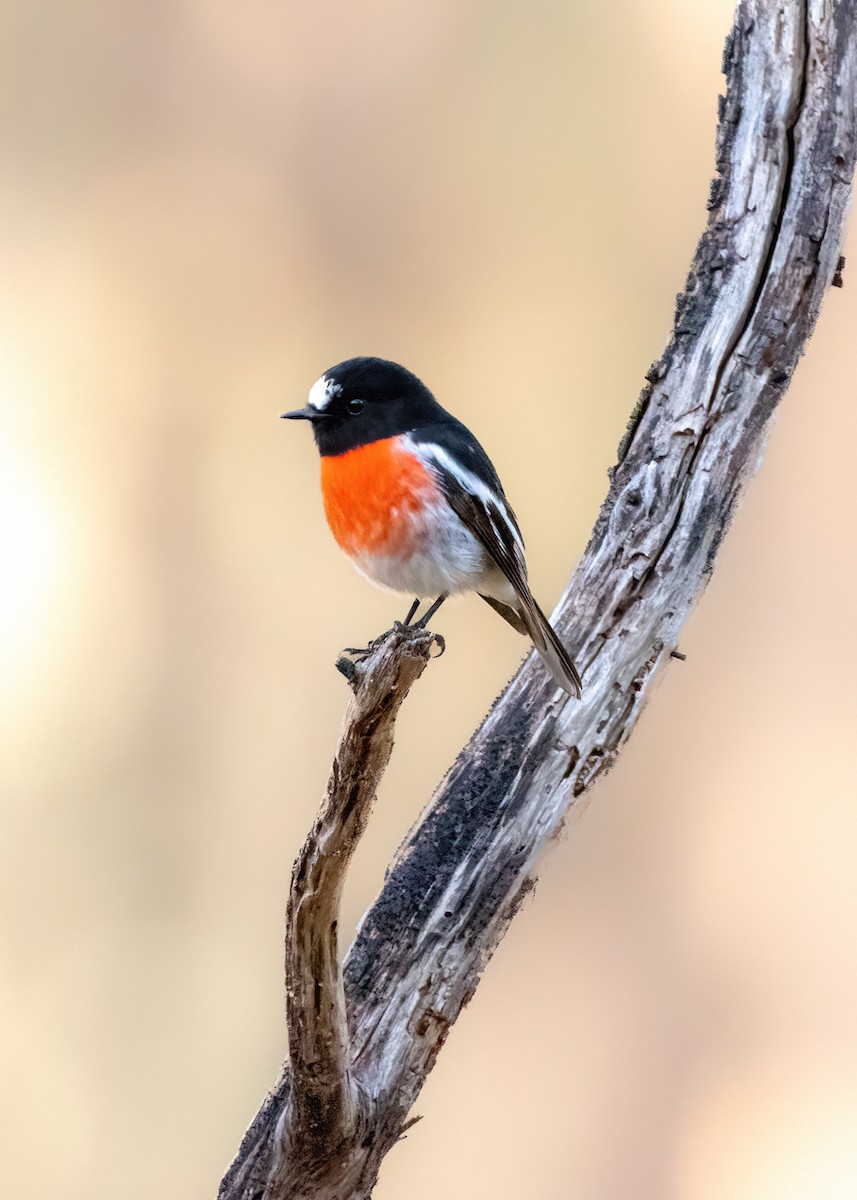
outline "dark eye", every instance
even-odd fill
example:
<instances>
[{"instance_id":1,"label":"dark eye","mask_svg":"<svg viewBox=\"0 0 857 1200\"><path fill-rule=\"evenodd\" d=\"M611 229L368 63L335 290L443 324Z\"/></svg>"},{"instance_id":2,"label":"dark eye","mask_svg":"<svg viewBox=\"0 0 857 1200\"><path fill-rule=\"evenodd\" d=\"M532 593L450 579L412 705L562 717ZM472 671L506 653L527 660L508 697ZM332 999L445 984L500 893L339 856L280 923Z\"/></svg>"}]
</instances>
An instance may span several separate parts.
<instances>
[{"instance_id":1,"label":"dark eye","mask_svg":"<svg viewBox=\"0 0 857 1200\"><path fill-rule=\"evenodd\" d=\"M357 415L362 411L365 403L363 399L355 398L348 401L347 408L350 415Z\"/></svg>"}]
</instances>

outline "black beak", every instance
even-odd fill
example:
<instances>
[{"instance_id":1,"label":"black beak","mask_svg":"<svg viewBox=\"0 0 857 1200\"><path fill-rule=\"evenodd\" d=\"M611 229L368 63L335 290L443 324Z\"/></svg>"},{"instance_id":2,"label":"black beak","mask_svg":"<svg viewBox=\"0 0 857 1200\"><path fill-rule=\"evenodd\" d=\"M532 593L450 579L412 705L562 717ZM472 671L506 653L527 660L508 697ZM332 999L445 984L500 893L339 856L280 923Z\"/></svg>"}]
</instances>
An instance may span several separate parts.
<instances>
[{"instance_id":1,"label":"black beak","mask_svg":"<svg viewBox=\"0 0 857 1200\"><path fill-rule=\"evenodd\" d=\"M326 418L330 415L318 410L310 406L305 408L281 414L281 419L287 419L294 420L303 419L313 421Z\"/></svg>"}]
</instances>

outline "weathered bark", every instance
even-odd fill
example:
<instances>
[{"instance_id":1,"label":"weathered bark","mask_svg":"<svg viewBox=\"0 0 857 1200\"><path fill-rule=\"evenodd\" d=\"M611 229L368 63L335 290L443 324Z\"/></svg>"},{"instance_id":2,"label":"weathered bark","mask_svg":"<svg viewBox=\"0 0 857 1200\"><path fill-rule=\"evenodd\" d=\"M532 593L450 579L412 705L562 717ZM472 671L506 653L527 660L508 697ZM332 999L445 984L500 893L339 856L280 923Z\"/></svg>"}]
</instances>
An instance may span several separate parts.
<instances>
[{"instance_id":1,"label":"weathered bark","mask_svg":"<svg viewBox=\"0 0 857 1200\"><path fill-rule=\"evenodd\" d=\"M377 786L392 753L394 723L401 703L427 664L435 637L422 629L397 627L382 639L368 664L344 659L341 664L354 689L319 816L293 868L286 924L287 1023L292 1087L280 1121L276 1161L288 1175L290 1196L315 1196L322 1182L331 1177L341 1190L348 1173L354 1141L360 1142L371 1130L372 1104L354 1077L337 935L338 917L347 868L369 818Z\"/></svg>"},{"instance_id":2,"label":"weathered bark","mask_svg":"<svg viewBox=\"0 0 857 1200\"><path fill-rule=\"evenodd\" d=\"M667 348L651 370L611 473L610 489L586 550L554 617L583 671L585 695L579 704L557 691L531 655L457 761L390 869L383 890L363 922L339 980L330 943L321 963L296 957L294 920L290 928L290 1003L291 1062L251 1126L220 1189L221 1200L302 1196L334 1200L369 1197L383 1156L396 1141L451 1026L476 987L483 969L533 881L537 859L575 802L614 761L706 583L741 489L758 464L772 413L790 380L839 265L839 248L857 149L857 0L747 0L739 5L723 59L728 91L722 104L708 223L697 248ZM318 986L331 1006L334 1050L313 1087L331 1087L335 1149L299 1115L309 1093L300 1057L312 1062L312 1045L302 1044L311 998ZM357 705L367 721L366 696L408 646L393 640L371 656L357 684ZM366 813L343 834L343 797L335 765L325 811L312 837L357 837ZM368 797L377 781L371 736L364 728ZM336 920L328 898L319 908L319 921ZM290 912L301 906L303 882L297 877ZM345 1033L337 997L342 983L347 1021ZM297 1153L294 1130L311 1128ZM392 717L382 733L388 756ZM353 732L347 716L343 745Z\"/></svg>"}]
</instances>

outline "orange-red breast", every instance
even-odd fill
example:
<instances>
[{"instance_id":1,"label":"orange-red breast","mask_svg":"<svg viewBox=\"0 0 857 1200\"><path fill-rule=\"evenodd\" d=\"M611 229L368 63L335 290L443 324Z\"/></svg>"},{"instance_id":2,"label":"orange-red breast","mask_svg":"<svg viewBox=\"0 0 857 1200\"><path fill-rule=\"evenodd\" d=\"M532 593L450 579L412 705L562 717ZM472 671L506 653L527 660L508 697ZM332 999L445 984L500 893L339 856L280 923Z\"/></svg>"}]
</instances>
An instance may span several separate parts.
<instances>
[{"instance_id":1,"label":"orange-red breast","mask_svg":"<svg viewBox=\"0 0 857 1200\"><path fill-rule=\"evenodd\" d=\"M321 457L321 481L326 516L334 537L359 571L377 586L417 597L405 622L411 621L420 600L437 597L419 624L424 625L448 595L476 591L518 631L529 635L555 682L568 693L580 696L580 677L571 659L530 592L521 533L491 460L469 430L442 408L420 380L400 365L374 357L349 359L330 369L311 387L306 408L284 414L284 418L310 420Z\"/></svg>"}]
</instances>

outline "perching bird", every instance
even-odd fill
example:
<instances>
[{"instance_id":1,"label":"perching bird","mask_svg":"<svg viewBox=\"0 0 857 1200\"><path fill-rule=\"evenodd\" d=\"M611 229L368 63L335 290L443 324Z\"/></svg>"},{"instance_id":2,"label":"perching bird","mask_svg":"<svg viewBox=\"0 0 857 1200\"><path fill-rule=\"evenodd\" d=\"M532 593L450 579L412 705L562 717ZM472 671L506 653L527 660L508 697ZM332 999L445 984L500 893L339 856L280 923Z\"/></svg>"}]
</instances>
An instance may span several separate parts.
<instances>
[{"instance_id":1,"label":"perching bird","mask_svg":"<svg viewBox=\"0 0 857 1200\"><path fill-rule=\"evenodd\" d=\"M359 572L380 588L417 596L404 624L410 623L422 599L437 597L418 625L423 626L449 595L475 591L519 632L528 634L557 685L574 696L580 696L580 677L570 657L529 590L521 530L490 459L468 428L441 407L418 377L396 363L372 357L356 357L332 367L311 386L306 408L283 414L286 419L309 419L321 457L321 480L325 512L334 537Z\"/></svg>"}]
</instances>

